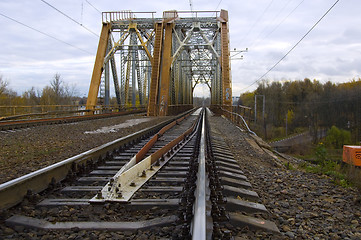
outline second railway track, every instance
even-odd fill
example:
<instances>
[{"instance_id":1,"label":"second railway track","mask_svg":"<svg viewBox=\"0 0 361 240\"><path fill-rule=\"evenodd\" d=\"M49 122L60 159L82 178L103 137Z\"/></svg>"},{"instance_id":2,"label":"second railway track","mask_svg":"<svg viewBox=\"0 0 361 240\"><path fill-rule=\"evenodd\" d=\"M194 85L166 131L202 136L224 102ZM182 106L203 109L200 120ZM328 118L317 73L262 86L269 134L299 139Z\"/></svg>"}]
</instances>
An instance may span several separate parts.
<instances>
[{"instance_id":1,"label":"second railway track","mask_svg":"<svg viewBox=\"0 0 361 240\"><path fill-rule=\"evenodd\" d=\"M23 239L48 237L49 239L62 237L74 239L96 238L133 239L231 239L239 233L249 229L279 233L276 225L268 220L268 211L260 202L257 193L251 190L251 185L247 180L222 137L210 131L207 116L210 110L200 109L185 118L172 123L155 134L148 133L109 151L96 162L88 161L84 164L67 169L67 177L62 181L57 181L54 177L47 190L36 193L30 191L20 204L3 211L2 217L8 229L16 229L8 235L1 233L6 238L16 238ZM37 189L29 184L25 187L29 190ZM0 194L6 183L0 186Z\"/></svg>"}]
</instances>

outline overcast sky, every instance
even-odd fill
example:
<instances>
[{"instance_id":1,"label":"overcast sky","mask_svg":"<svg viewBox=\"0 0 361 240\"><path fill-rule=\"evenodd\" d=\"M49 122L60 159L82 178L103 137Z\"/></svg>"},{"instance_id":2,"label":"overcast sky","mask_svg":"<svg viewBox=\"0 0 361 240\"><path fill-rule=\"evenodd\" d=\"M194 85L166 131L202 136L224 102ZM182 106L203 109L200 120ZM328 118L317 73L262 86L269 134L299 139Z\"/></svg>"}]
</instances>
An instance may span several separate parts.
<instances>
[{"instance_id":1,"label":"overcast sky","mask_svg":"<svg viewBox=\"0 0 361 240\"><path fill-rule=\"evenodd\" d=\"M86 96L87 94L99 38L92 33L100 34L101 26L101 14L97 11L119 11L123 10L142 11L157 11L156 17L161 17L164 10L190 10L189 0L130 0L45 0L49 3L86 27L89 31L55 10L40 0L0 0L0 13L16 20L62 41L58 41L0 15L0 74L9 84L10 88L20 93L34 87L41 90L58 72L67 84L75 86L80 96ZM334 0L193 0L193 10L215 10L225 9L229 11L230 40L231 49L243 50L248 48L248 52L243 53L243 60L232 60L232 80L233 95L238 95L243 92L255 90L257 84L251 85L264 74L291 49L334 3ZM360 14L361 0L341 0L331 11L299 45L272 71L263 78L275 81L296 80L307 78L316 79L322 82L346 82L361 76L361 19ZM197 94L203 94L208 90L199 88Z\"/></svg>"}]
</instances>

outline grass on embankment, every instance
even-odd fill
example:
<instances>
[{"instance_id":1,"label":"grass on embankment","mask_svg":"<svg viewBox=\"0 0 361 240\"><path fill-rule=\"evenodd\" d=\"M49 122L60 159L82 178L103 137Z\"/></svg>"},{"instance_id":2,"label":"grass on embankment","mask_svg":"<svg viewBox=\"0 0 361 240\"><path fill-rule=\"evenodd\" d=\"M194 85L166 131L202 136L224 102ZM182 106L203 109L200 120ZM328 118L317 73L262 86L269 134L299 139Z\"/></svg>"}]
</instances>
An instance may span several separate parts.
<instances>
[{"instance_id":1,"label":"grass on embankment","mask_svg":"<svg viewBox=\"0 0 361 240\"><path fill-rule=\"evenodd\" d=\"M361 191L361 168L353 166L347 164L342 162L342 149L336 149L326 148L321 142L316 146L310 147L306 154L298 155L300 154L291 154L294 156L305 161L297 166L293 166L289 164L285 164L288 169L293 169L297 168L304 171L327 176L331 178L334 183L343 187L350 187L354 186Z\"/></svg>"}]
</instances>

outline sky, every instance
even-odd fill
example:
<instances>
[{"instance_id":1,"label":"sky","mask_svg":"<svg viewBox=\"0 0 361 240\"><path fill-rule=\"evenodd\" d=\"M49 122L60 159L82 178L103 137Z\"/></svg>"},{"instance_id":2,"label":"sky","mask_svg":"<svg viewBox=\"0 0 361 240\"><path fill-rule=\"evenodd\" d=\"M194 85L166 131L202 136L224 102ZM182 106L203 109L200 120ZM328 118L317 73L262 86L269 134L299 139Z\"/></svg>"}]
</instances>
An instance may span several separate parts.
<instances>
[{"instance_id":1,"label":"sky","mask_svg":"<svg viewBox=\"0 0 361 240\"><path fill-rule=\"evenodd\" d=\"M165 10L191 10L189 0L154 0L150 1L140 0L45 0L50 4L72 18L70 19L52 8L41 0L0 0L0 76L9 83L9 87L20 94L32 87L40 90L50 83L56 73L60 74L63 82L76 89L79 96L87 96L98 43L101 29L101 11L112 11L131 10L135 12L154 11L159 18ZM249 50L237 56L243 55L243 59L231 59L232 83L232 95L237 96L244 92L255 90L259 79L271 68L307 33L335 2L335 0L192 0L192 10L208 10L212 11L224 9L229 11L229 20L230 44L232 50ZM361 7L361 0L340 0L335 6L297 46L275 68L262 78L269 81L285 81L302 80L306 78L319 80L322 84L328 81L336 83L347 82L361 77L361 18L359 14ZM208 95L207 87L201 86L196 89L197 96ZM21 24L27 24L31 29Z\"/></svg>"}]
</instances>

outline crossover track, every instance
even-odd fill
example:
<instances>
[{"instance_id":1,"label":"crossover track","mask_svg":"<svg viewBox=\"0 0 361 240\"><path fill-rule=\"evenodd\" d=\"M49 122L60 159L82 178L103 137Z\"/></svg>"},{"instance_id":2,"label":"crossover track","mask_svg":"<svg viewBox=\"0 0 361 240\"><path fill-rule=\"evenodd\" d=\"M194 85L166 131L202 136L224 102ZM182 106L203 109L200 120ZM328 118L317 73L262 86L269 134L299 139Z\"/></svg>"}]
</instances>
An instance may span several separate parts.
<instances>
[{"instance_id":1,"label":"crossover track","mask_svg":"<svg viewBox=\"0 0 361 240\"><path fill-rule=\"evenodd\" d=\"M210 113L208 109L199 109L193 113L185 115L154 133L144 135L137 140L111 150L96 162L88 161L86 165L69 168L66 179L60 182L54 178L46 190L36 194L29 191L23 202L7 210L6 225L12 228L21 228L36 235L37 231L55 234L60 232L68 234L85 230L94 232L101 231L112 232L112 238L135 239L156 239L160 238L173 239L231 239L241 229L255 229L277 233L278 229L273 222L267 221L268 211L259 201L257 193L251 190L251 186L223 140L220 136L210 132L207 117ZM29 183L26 188L33 190L33 186ZM0 199L2 192L3 183L0 187Z\"/></svg>"}]
</instances>

